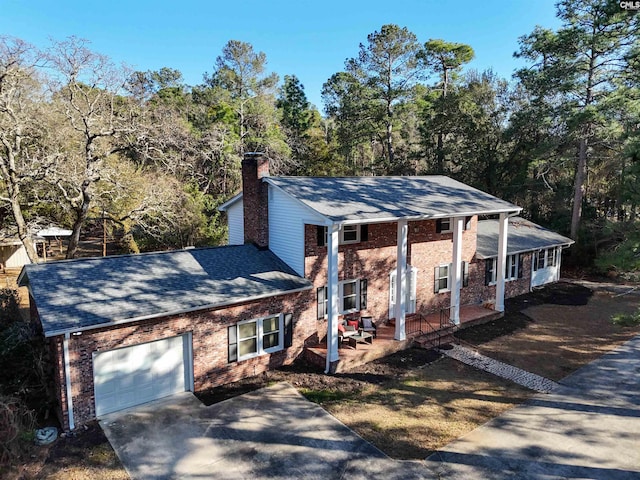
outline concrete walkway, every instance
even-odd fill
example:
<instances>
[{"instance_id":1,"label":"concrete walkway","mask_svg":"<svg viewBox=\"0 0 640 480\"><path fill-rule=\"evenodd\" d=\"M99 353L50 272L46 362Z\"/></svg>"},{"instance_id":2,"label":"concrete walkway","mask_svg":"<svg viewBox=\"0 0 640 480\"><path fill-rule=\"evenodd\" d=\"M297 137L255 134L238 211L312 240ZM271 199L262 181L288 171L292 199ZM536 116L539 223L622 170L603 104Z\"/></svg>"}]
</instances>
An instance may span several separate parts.
<instances>
[{"instance_id":1,"label":"concrete walkway","mask_svg":"<svg viewBox=\"0 0 640 480\"><path fill-rule=\"evenodd\" d=\"M427 466L441 478L462 480L479 478L486 479L598 479L607 480L640 479L640 335L606 355L584 367L560 382L561 387L548 395L537 395L527 403L513 409L447 446L427 459Z\"/></svg>"},{"instance_id":2,"label":"concrete walkway","mask_svg":"<svg viewBox=\"0 0 640 480\"><path fill-rule=\"evenodd\" d=\"M458 345L453 345L448 349L444 349L438 350L444 355L476 368L508 380L535 391L542 393L548 393L559 388L558 384L547 378L526 371L512 365L506 364L481 354L468 348Z\"/></svg>"}]
</instances>

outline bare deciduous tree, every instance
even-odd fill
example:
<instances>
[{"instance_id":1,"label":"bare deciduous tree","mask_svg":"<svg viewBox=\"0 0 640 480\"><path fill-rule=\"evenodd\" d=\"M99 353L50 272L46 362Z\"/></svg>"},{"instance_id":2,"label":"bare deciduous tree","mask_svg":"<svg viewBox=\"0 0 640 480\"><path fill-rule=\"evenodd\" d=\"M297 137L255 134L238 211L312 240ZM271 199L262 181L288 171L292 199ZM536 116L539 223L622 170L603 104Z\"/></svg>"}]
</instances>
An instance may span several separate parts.
<instances>
[{"instance_id":1,"label":"bare deciduous tree","mask_svg":"<svg viewBox=\"0 0 640 480\"><path fill-rule=\"evenodd\" d=\"M81 230L87 219L96 183L100 180L104 163L107 158L124 150L136 130L136 104L122 95L128 74L126 70L113 64L108 58L93 52L87 48L85 41L73 37L65 41L55 43L48 53L47 58L53 69L51 84L53 109L65 119L65 128L69 136L63 147L66 155L65 161L57 163L54 171L49 172L49 177L59 189L64 199L73 211L74 217L66 258L72 258L76 255Z\"/></svg>"}]
</instances>

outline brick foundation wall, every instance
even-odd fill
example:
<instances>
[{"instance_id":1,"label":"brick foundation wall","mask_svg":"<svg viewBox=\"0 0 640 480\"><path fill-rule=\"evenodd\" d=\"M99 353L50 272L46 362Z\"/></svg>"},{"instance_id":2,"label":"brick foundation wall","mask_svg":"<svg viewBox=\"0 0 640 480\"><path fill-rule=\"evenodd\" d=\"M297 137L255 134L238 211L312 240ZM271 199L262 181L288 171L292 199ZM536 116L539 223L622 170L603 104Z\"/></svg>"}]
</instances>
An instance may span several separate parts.
<instances>
[{"instance_id":1,"label":"brick foundation wall","mask_svg":"<svg viewBox=\"0 0 640 480\"><path fill-rule=\"evenodd\" d=\"M76 425L81 425L95 418L93 360L93 353L154 341L187 333L192 333L194 386L196 392L233 382L246 377L255 375L276 367L292 363L303 351L304 346L318 343L315 315L315 294L305 291L225 308L137 322L116 327L85 331L82 335L70 337L69 342L73 406ZM293 339L292 346L276 353L259 356L243 361L228 363L228 327L242 320L264 317L275 313L293 313ZM56 337L55 343L57 350L53 357L61 360L56 376L57 392L63 418L67 417L66 401L64 383L64 367L62 363L62 337Z\"/></svg>"}]
</instances>

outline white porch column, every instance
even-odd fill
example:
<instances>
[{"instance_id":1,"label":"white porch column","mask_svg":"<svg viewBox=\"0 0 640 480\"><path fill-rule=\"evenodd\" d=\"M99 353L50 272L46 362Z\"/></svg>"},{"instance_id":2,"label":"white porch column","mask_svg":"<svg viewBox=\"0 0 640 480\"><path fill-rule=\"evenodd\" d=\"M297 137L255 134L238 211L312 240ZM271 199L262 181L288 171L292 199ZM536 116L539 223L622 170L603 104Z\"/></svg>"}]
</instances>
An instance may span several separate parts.
<instances>
[{"instance_id":1,"label":"white porch column","mask_svg":"<svg viewBox=\"0 0 640 480\"><path fill-rule=\"evenodd\" d=\"M405 320L406 304L405 306L406 294L407 252L408 224L406 220L399 220L397 227L397 259L395 303L395 333L394 338L397 340L406 340Z\"/></svg>"},{"instance_id":2,"label":"white porch column","mask_svg":"<svg viewBox=\"0 0 640 480\"><path fill-rule=\"evenodd\" d=\"M498 250L496 278L496 296L495 311L504 312L505 280L505 273L507 250L508 222L508 213L501 213L499 217L499 227Z\"/></svg>"},{"instance_id":3,"label":"white porch column","mask_svg":"<svg viewBox=\"0 0 640 480\"><path fill-rule=\"evenodd\" d=\"M460 325L460 293L462 285L462 234L464 227L465 217L455 217L453 220L453 248L451 272L451 287L450 285L451 296L450 321L456 325Z\"/></svg>"},{"instance_id":4,"label":"white porch column","mask_svg":"<svg viewBox=\"0 0 640 480\"><path fill-rule=\"evenodd\" d=\"M339 234L339 226L335 225L327 226L328 234L327 252L328 262L328 273L327 284L328 304L327 343L327 360L325 374L330 372L331 363L338 361L339 357L338 348L338 326L339 304L338 279L338 256Z\"/></svg>"}]
</instances>

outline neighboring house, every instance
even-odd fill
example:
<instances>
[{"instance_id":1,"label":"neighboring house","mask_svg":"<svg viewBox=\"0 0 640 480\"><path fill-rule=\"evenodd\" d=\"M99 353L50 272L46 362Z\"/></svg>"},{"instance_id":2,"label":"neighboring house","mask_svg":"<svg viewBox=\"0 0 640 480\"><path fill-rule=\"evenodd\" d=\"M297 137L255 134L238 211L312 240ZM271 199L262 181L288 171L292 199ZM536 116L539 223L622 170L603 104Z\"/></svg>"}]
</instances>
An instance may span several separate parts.
<instances>
[{"instance_id":1,"label":"neighboring house","mask_svg":"<svg viewBox=\"0 0 640 480\"><path fill-rule=\"evenodd\" d=\"M5 230L0 231L0 266L2 270L22 268L24 266L32 263L28 256L25 248L15 229L13 231ZM46 255L46 247L44 238L37 236L32 236L33 245L41 259Z\"/></svg>"},{"instance_id":2,"label":"neighboring house","mask_svg":"<svg viewBox=\"0 0 640 480\"><path fill-rule=\"evenodd\" d=\"M250 153L243 162L243 192L220 207L228 216L230 246L157 253L65 261L24 267L18 282L30 288L32 318L37 319L50 342L62 425L71 429L100 415L185 390L200 391L293 362L306 348L327 340L327 373L339 362L337 322L347 316L371 315L380 322L395 318L395 339L404 341L406 315L449 307L451 322L459 323L461 305L491 303L498 312L504 310L504 298L528 291L532 285L557 279L562 248L572 241L514 216L521 208L444 176L335 178L269 177L267 159ZM478 222L478 216L494 216L498 219Z\"/></svg>"}]
</instances>

